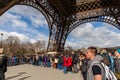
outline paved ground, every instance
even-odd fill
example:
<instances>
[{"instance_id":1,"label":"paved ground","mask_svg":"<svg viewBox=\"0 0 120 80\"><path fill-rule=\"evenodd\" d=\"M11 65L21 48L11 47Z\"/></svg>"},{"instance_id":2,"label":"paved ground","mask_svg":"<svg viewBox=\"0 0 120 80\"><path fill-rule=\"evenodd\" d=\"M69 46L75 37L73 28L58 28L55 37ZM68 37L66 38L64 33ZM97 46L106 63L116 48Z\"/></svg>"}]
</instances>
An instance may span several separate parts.
<instances>
[{"instance_id":1,"label":"paved ground","mask_svg":"<svg viewBox=\"0 0 120 80\"><path fill-rule=\"evenodd\" d=\"M6 75L6 80L83 80L81 74L80 73L74 74L71 73L63 74L62 70L60 70L49 68L37 66L29 65L25 64L25 65L14 66L12 67L8 67L8 70L5 75Z\"/></svg>"}]
</instances>

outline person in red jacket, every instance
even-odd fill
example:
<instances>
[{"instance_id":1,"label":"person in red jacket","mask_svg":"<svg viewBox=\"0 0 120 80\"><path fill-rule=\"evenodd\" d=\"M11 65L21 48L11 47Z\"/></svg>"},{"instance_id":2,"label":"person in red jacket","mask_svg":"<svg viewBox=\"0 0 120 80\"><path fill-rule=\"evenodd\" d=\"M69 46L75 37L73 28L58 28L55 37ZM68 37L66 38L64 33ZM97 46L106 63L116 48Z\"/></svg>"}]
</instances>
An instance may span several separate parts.
<instances>
[{"instance_id":1,"label":"person in red jacket","mask_svg":"<svg viewBox=\"0 0 120 80\"><path fill-rule=\"evenodd\" d=\"M66 66L67 68L67 59L68 59L65 55L63 58L63 66Z\"/></svg>"},{"instance_id":2,"label":"person in red jacket","mask_svg":"<svg viewBox=\"0 0 120 80\"><path fill-rule=\"evenodd\" d=\"M70 53L69 56L67 60L67 70L71 72L72 70L72 57Z\"/></svg>"},{"instance_id":3,"label":"person in red jacket","mask_svg":"<svg viewBox=\"0 0 120 80\"><path fill-rule=\"evenodd\" d=\"M68 67L67 61L68 57L69 56L65 55L63 57L63 73L65 73L66 75L67 71L67 65Z\"/></svg>"}]
</instances>

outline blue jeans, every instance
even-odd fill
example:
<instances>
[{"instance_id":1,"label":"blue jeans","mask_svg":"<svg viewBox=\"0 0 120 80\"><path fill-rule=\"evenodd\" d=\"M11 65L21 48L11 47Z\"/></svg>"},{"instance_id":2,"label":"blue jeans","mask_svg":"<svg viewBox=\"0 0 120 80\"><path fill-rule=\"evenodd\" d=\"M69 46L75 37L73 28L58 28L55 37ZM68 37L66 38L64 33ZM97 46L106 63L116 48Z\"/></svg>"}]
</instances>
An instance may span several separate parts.
<instances>
[{"instance_id":1,"label":"blue jeans","mask_svg":"<svg viewBox=\"0 0 120 80\"><path fill-rule=\"evenodd\" d=\"M115 72L114 67L114 63L111 63L109 67L111 71Z\"/></svg>"},{"instance_id":2,"label":"blue jeans","mask_svg":"<svg viewBox=\"0 0 120 80\"><path fill-rule=\"evenodd\" d=\"M65 65L63 68L63 73L66 74L67 72L67 67Z\"/></svg>"},{"instance_id":3,"label":"blue jeans","mask_svg":"<svg viewBox=\"0 0 120 80\"><path fill-rule=\"evenodd\" d=\"M38 61L38 65L41 66L42 61Z\"/></svg>"},{"instance_id":4,"label":"blue jeans","mask_svg":"<svg viewBox=\"0 0 120 80\"><path fill-rule=\"evenodd\" d=\"M49 62L47 62L47 67L51 67L51 63Z\"/></svg>"},{"instance_id":5,"label":"blue jeans","mask_svg":"<svg viewBox=\"0 0 120 80\"><path fill-rule=\"evenodd\" d=\"M30 60L30 64L33 64L33 62L34 61Z\"/></svg>"},{"instance_id":6,"label":"blue jeans","mask_svg":"<svg viewBox=\"0 0 120 80\"><path fill-rule=\"evenodd\" d=\"M59 70L63 69L63 68L62 64L58 64L58 68Z\"/></svg>"},{"instance_id":7,"label":"blue jeans","mask_svg":"<svg viewBox=\"0 0 120 80\"><path fill-rule=\"evenodd\" d=\"M16 64L16 60L14 60L14 67Z\"/></svg>"}]
</instances>

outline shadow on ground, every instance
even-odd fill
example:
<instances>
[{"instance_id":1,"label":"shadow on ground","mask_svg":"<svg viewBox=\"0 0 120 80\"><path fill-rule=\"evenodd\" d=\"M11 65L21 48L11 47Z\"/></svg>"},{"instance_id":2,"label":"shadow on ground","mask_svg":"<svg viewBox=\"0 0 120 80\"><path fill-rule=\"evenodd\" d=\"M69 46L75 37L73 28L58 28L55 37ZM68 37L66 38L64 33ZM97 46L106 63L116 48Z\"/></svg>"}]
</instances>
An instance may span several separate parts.
<instances>
[{"instance_id":1,"label":"shadow on ground","mask_svg":"<svg viewBox=\"0 0 120 80\"><path fill-rule=\"evenodd\" d=\"M26 76L28 77L24 77L18 80L23 80L32 76Z\"/></svg>"},{"instance_id":2,"label":"shadow on ground","mask_svg":"<svg viewBox=\"0 0 120 80\"><path fill-rule=\"evenodd\" d=\"M5 79L7 80L18 77L23 75L27 73L25 72L22 72L18 73L18 74L14 76L8 77ZM18 80L23 80L32 76L26 76L28 77L24 77Z\"/></svg>"}]
</instances>

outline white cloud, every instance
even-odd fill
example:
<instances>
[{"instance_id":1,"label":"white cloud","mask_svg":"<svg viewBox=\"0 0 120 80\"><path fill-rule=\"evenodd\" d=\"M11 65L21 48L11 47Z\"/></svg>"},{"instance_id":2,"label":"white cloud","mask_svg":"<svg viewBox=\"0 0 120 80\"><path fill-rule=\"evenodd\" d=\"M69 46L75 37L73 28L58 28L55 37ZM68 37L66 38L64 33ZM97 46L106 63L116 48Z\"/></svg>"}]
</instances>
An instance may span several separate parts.
<instances>
[{"instance_id":1,"label":"white cloud","mask_svg":"<svg viewBox=\"0 0 120 80\"><path fill-rule=\"evenodd\" d=\"M8 12L6 12L1 16L0 17L0 24L4 24L11 20L16 20L21 18L22 17L18 15L14 15Z\"/></svg>"},{"instance_id":2,"label":"white cloud","mask_svg":"<svg viewBox=\"0 0 120 80\"><path fill-rule=\"evenodd\" d=\"M31 44L32 43L38 42L34 39L31 39L29 40Z\"/></svg>"},{"instance_id":3,"label":"white cloud","mask_svg":"<svg viewBox=\"0 0 120 80\"><path fill-rule=\"evenodd\" d=\"M32 43L34 43L38 41L44 41L45 42L45 46L47 49L48 41L48 37L45 35L41 33L40 33L34 38L32 38L28 40Z\"/></svg>"},{"instance_id":4,"label":"white cloud","mask_svg":"<svg viewBox=\"0 0 120 80\"><path fill-rule=\"evenodd\" d=\"M21 40L19 41L24 42L31 41L29 42L34 43L38 41L45 41L46 43L46 47L48 43L47 44L48 40L48 37L41 33L34 37L31 37L27 36L24 34L16 32L12 32L0 31L0 33L3 33L2 39L4 40L8 38L10 36L16 36Z\"/></svg>"},{"instance_id":5,"label":"white cloud","mask_svg":"<svg viewBox=\"0 0 120 80\"><path fill-rule=\"evenodd\" d=\"M119 33L117 30L118 29L110 25L105 23L103 26L97 27L95 28L91 23L88 23L81 25L72 31L70 35L68 36L71 37L71 40L67 40L66 45L67 47L68 45L74 47L72 48L76 48L87 47L92 46L105 47L109 47L120 46L120 30ZM118 32L114 32L116 31L117 31Z\"/></svg>"},{"instance_id":6,"label":"white cloud","mask_svg":"<svg viewBox=\"0 0 120 80\"><path fill-rule=\"evenodd\" d=\"M38 17L32 16L31 18L32 24L36 27L40 27L38 26L43 27L47 27L43 25L47 25L47 23L44 17L40 15L42 14L39 14L39 15L36 16Z\"/></svg>"},{"instance_id":7,"label":"white cloud","mask_svg":"<svg viewBox=\"0 0 120 80\"><path fill-rule=\"evenodd\" d=\"M29 37L23 34L15 32L10 32L9 34L13 36L17 36L20 40L22 42L28 41L29 39Z\"/></svg>"},{"instance_id":8,"label":"white cloud","mask_svg":"<svg viewBox=\"0 0 120 80\"><path fill-rule=\"evenodd\" d=\"M48 42L48 37L43 34L39 34L38 36L38 40L43 40L47 42Z\"/></svg>"},{"instance_id":9,"label":"white cloud","mask_svg":"<svg viewBox=\"0 0 120 80\"><path fill-rule=\"evenodd\" d=\"M23 18L19 15L12 14L8 12L5 12L0 18L0 25L3 25L3 27L6 26L4 27L8 27L8 26L14 29L14 28L18 28L18 27L22 28L26 28L28 26L26 22L19 19Z\"/></svg>"},{"instance_id":10,"label":"white cloud","mask_svg":"<svg viewBox=\"0 0 120 80\"><path fill-rule=\"evenodd\" d=\"M11 20L12 24L13 22L13 27L16 27L27 28L27 26L28 26L26 22L18 20Z\"/></svg>"},{"instance_id":11,"label":"white cloud","mask_svg":"<svg viewBox=\"0 0 120 80\"><path fill-rule=\"evenodd\" d=\"M0 31L0 33L3 33L3 37L2 35L3 40L7 39L9 36L17 36L20 40L22 42L28 41L29 39L29 37L21 33L13 32Z\"/></svg>"},{"instance_id":12,"label":"white cloud","mask_svg":"<svg viewBox=\"0 0 120 80\"><path fill-rule=\"evenodd\" d=\"M37 40L45 41L47 46L48 42L47 44L48 41L48 37L47 36L42 33L45 33L46 35L47 30L46 32L41 32L41 34L39 29L42 29L37 27L48 28L47 22L44 16L36 9L29 6L24 6L18 5L16 6L15 6L10 9L6 12L0 17L0 25L3 25L0 28L0 33L1 31L4 35L3 38L4 40L8 38L10 36L17 36L21 41L22 42L29 41L33 43L39 41ZM35 28L36 26L36 30Z\"/></svg>"},{"instance_id":13,"label":"white cloud","mask_svg":"<svg viewBox=\"0 0 120 80\"><path fill-rule=\"evenodd\" d=\"M23 5L16 5L14 6L7 11L14 12L15 12L21 15L28 16L30 17L32 15L36 16L35 15L37 16L39 14L37 9L34 8L29 6Z\"/></svg>"},{"instance_id":14,"label":"white cloud","mask_svg":"<svg viewBox=\"0 0 120 80\"><path fill-rule=\"evenodd\" d=\"M29 6L21 5L17 5L13 7L7 12L11 12L16 13L20 15L21 15L30 19L33 25L33 26L37 27L47 27L47 22L45 18L41 13L41 12L34 8ZM45 25L46 26L44 26L44 25Z\"/></svg>"},{"instance_id":15,"label":"white cloud","mask_svg":"<svg viewBox=\"0 0 120 80\"><path fill-rule=\"evenodd\" d=\"M93 32L94 28L92 24L88 23L86 24L84 24L80 26L75 29L74 28L74 32L73 30L71 34L74 38L79 38L83 37L88 39L89 38L92 36L94 36L96 35L93 35L92 30ZM91 36L90 37L90 35L91 35Z\"/></svg>"}]
</instances>

